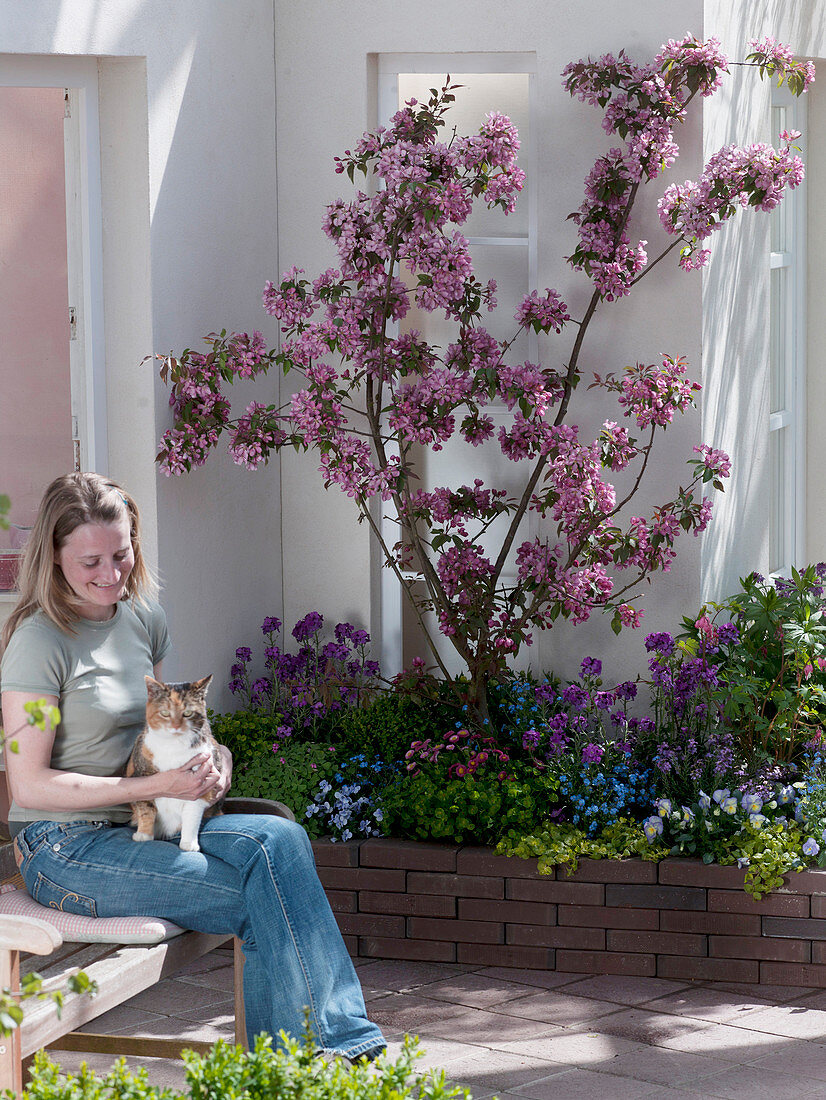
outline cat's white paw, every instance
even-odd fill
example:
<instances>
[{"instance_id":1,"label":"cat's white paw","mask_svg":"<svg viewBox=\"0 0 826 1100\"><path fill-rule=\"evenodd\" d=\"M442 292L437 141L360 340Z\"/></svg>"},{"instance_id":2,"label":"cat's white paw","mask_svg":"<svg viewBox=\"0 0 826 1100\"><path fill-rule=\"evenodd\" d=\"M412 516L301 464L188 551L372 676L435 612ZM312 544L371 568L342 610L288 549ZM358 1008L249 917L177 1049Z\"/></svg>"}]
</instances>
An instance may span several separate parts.
<instances>
[{"instance_id":1,"label":"cat's white paw","mask_svg":"<svg viewBox=\"0 0 826 1100\"><path fill-rule=\"evenodd\" d=\"M179 843L180 849L186 851L200 851L200 846L197 839L190 840L186 840L182 838Z\"/></svg>"},{"instance_id":2,"label":"cat's white paw","mask_svg":"<svg viewBox=\"0 0 826 1100\"><path fill-rule=\"evenodd\" d=\"M141 842L150 841L155 838L150 834L138 831L133 834L132 840L136 842Z\"/></svg>"}]
</instances>

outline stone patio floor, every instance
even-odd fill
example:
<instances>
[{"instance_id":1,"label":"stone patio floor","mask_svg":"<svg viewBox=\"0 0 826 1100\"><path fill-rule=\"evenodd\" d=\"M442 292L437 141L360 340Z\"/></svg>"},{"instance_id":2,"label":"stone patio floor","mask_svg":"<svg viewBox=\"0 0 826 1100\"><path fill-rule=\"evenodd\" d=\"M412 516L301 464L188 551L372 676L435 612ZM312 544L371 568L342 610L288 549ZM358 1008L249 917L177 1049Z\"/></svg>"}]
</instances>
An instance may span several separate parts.
<instances>
[{"instance_id":1,"label":"stone patio floor","mask_svg":"<svg viewBox=\"0 0 826 1100\"><path fill-rule=\"evenodd\" d=\"M397 1053L404 1033L419 1035L424 1053L418 1066L443 1067L450 1082L466 1086L476 1100L497 1096L502 1100L612 1100L681 1097L760 1098L826 1097L826 990L578 974L417 962L357 960L357 966L370 1016L384 1029L391 1055ZM89 1025L94 1030L211 1040L233 1035L231 952L221 948L176 977L159 984ZM184 1073L180 1062L146 1059L152 1083L182 1087ZM65 1053L55 1055L66 1069L77 1068L84 1055ZM96 1069L107 1068L110 1058L89 1055L86 1060Z\"/></svg>"}]
</instances>

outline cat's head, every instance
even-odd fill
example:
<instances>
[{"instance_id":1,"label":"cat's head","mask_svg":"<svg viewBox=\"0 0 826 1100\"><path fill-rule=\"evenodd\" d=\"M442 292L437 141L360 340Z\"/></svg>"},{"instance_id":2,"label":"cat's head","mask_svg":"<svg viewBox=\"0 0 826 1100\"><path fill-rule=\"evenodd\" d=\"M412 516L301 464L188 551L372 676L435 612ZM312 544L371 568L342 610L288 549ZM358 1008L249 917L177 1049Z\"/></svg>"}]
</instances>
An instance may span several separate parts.
<instances>
[{"instance_id":1,"label":"cat's head","mask_svg":"<svg viewBox=\"0 0 826 1100\"><path fill-rule=\"evenodd\" d=\"M167 729L171 732L198 729L206 722L206 694L212 679L211 675L193 682L173 683L163 683L149 676L145 677L147 688L146 720L149 727L155 729Z\"/></svg>"}]
</instances>

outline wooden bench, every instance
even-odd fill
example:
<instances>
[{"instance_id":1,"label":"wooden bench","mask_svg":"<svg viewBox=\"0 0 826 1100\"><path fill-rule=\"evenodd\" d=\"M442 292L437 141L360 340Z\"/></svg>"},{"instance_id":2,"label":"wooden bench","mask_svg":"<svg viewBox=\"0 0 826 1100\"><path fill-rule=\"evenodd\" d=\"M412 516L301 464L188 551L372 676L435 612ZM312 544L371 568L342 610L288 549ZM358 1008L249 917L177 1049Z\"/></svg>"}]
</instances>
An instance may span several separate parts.
<instances>
[{"instance_id":1,"label":"wooden bench","mask_svg":"<svg viewBox=\"0 0 826 1100\"><path fill-rule=\"evenodd\" d=\"M179 1057L183 1048L205 1052L212 1044L186 1040L101 1034L76 1030L227 942L234 941L235 1041L246 1047L242 986L243 956L238 938L187 931L153 944L126 944L115 942L66 942L49 918L48 908L35 917L0 915L0 986L19 990L20 975L34 970L42 976L50 989L63 987L71 974L81 969L98 985L96 995L67 993L60 1017L52 1000L25 1000L23 1025L9 1036L0 1036L0 1091L9 1088L20 1094L26 1062L41 1048L148 1057ZM232 798L226 801L226 812L268 813L295 819L291 811L282 804L268 800ZM0 882L22 886L10 844L0 845Z\"/></svg>"}]
</instances>

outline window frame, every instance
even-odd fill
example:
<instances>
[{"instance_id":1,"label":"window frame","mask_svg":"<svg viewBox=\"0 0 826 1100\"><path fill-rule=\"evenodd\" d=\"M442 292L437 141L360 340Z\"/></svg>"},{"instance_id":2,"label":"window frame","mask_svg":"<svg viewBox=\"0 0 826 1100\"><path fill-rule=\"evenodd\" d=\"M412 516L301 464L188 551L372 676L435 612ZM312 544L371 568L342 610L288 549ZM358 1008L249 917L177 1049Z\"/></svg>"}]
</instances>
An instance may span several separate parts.
<instances>
[{"instance_id":1,"label":"window frame","mask_svg":"<svg viewBox=\"0 0 826 1100\"><path fill-rule=\"evenodd\" d=\"M802 565L805 554L806 517L806 194L804 181L794 192L787 191L772 217L783 219L783 251L770 251L770 271L782 270L787 273L785 294L776 320L770 307L770 360L776 346L783 361L784 408L772 411L773 377L770 361L769 389L770 393L767 439L769 454L769 528L768 547L770 576L789 576L792 567ZM772 90L772 142L778 142L774 121L774 110L781 106L787 112L785 129L802 131L796 143L805 162L806 106L803 97L795 97L783 86ZM785 432L781 442L783 458L782 482L778 484L771 459L773 434ZM776 538L782 540L781 562L772 560ZM774 526L781 514L779 530Z\"/></svg>"},{"instance_id":2,"label":"window frame","mask_svg":"<svg viewBox=\"0 0 826 1100\"><path fill-rule=\"evenodd\" d=\"M522 74L528 76L528 113L529 141L527 150L520 150L522 163L529 181L537 180L538 144L536 137L537 54L525 52L441 53L418 53L383 53L376 55L377 105L378 125L386 125L399 107L399 75L403 73L449 73L451 77L476 74ZM378 591L380 606L379 622L381 643L381 666L386 676L393 676L403 669L403 614L405 595L395 575L376 561L379 568ZM529 291L538 284L537 186L535 182L528 189L528 235L483 237L467 236L469 245L501 247L527 246L527 285ZM386 545L393 545L398 539L398 524L392 504L381 507L379 520L382 538ZM528 335L528 355L531 361L539 362L538 336L531 330ZM504 407L487 409L497 425L513 416ZM532 516L528 522L531 537L538 532L538 520Z\"/></svg>"}]
</instances>

